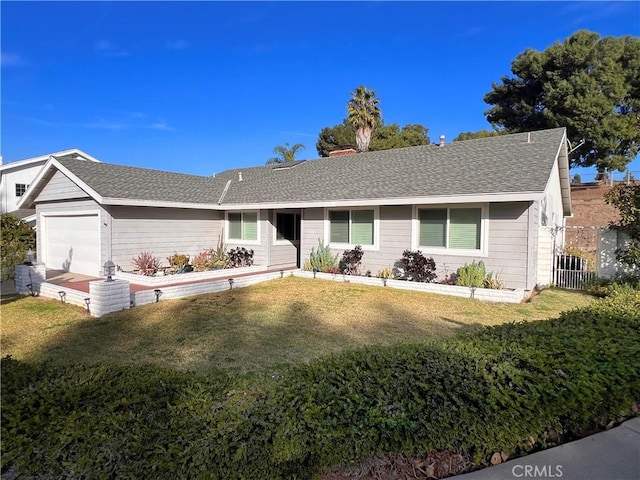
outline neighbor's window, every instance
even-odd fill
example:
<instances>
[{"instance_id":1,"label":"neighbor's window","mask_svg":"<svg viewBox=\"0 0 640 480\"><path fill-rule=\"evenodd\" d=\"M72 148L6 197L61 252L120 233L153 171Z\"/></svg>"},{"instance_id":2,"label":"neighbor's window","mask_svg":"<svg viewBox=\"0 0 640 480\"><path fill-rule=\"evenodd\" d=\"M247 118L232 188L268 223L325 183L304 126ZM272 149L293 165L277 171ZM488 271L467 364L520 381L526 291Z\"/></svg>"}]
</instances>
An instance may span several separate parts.
<instances>
[{"instance_id":1,"label":"neighbor's window","mask_svg":"<svg viewBox=\"0 0 640 480\"><path fill-rule=\"evenodd\" d=\"M17 183L19 184L15 184L15 191L16 197L20 197L24 195L28 187L28 185L27 184L23 184Z\"/></svg>"},{"instance_id":2,"label":"neighbor's window","mask_svg":"<svg viewBox=\"0 0 640 480\"><path fill-rule=\"evenodd\" d=\"M453 249L478 250L481 248L481 242L482 208L436 208L432 209L418 209L419 231L419 247L437 247Z\"/></svg>"},{"instance_id":3,"label":"neighbor's window","mask_svg":"<svg viewBox=\"0 0 640 480\"><path fill-rule=\"evenodd\" d=\"M329 236L330 243L338 243L358 245L374 245L374 210L331 210L329 213Z\"/></svg>"},{"instance_id":4,"label":"neighbor's window","mask_svg":"<svg viewBox=\"0 0 640 480\"><path fill-rule=\"evenodd\" d=\"M258 221L257 212L230 212L227 217L228 221L228 239L233 240L239 240L258 241Z\"/></svg>"}]
</instances>

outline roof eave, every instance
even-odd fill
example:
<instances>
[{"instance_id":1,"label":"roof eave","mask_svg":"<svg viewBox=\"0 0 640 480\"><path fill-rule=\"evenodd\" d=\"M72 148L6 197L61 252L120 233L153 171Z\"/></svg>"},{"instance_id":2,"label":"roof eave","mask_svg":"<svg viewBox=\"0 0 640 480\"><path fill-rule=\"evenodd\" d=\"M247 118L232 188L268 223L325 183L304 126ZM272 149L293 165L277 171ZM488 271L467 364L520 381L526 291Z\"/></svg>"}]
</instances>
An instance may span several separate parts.
<instances>
[{"instance_id":1,"label":"roof eave","mask_svg":"<svg viewBox=\"0 0 640 480\"><path fill-rule=\"evenodd\" d=\"M198 209L211 210L225 210L215 203L202 203L186 202L166 201L152 200L136 199L122 198L104 197L101 202L103 205L124 206L157 207L164 208Z\"/></svg>"},{"instance_id":2,"label":"roof eave","mask_svg":"<svg viewBox=\"0 0 640 480\"><path fill-rule=\"evenodd\" d=\"M410 205L421 204L425 205L436 204L496 203L540 200L545 192L539 191L530 191L528 192L503 192L483 194L445 195L387 198L353 199L323 200L317 201L268 202L260 203L228 203L220 205L218 209L229 210L245 210L288 208L329 208L338 207L381 206Z\"/></svg>"},{"instance_id":3,"label":"roof eave","mask_svg":"<svg viewBox=\"0 0 640 480\"><path fill-rule=\"evenodd\" d=\"M48 161L40 171L30 186L25 194L17 204L17 208L34 208L34 204L35 200L40 193L41 189L44 185L45 178L52 169L56 169L60 171L89 195L93 199L98 203L103 203L103 197L90 187L73 173L59 162L54 156L50 156Z\"/></svg>"},{"instance_id":4,"label":"roof eave","mask_svg":"<svg viewBox=\"0 0 640 480\"><path fill-rule=\"evenodd\" d=\"M573 214L572 209L571 192L569 172L570 167L569 166L567 140L566 128L559 146L557 155L558 171L560 178L561 193L563 208L563 213L565 217L571 217Z\"/></svg>"},{"instance_id":5,"label":"roof eave","mask_svg":"<svg viewBox=\"0 0 640 480\"><path fill-rule=\"evenodd\" d=\"M53 153L25 159L0 165L0 171L3 171L36 163L42 162L46 163L50 157L63 156L74 154L80 155L85 159L92 162L101 163L98 159L76 148L66 150Z\"/></svg>"}]
</instances>

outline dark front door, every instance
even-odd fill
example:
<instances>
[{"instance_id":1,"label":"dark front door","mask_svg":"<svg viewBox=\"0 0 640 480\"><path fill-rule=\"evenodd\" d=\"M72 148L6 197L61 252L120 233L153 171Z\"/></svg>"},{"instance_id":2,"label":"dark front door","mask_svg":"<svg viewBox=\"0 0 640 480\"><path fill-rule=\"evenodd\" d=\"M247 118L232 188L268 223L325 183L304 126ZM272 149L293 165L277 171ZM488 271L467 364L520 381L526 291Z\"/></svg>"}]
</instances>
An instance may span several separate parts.
<instances>
[{"instance_id":1,"label":"dark front door","mask_svg":"<svg viewBox=\"0 0 640 480\"><path fill-rule=\"evenodd\" d=\"M276 241L281 242L289 242L295 249L295 260L298 267L301 265L300 244L301 217L300 213L276 212Z\"/></svg>"}]
</instances>

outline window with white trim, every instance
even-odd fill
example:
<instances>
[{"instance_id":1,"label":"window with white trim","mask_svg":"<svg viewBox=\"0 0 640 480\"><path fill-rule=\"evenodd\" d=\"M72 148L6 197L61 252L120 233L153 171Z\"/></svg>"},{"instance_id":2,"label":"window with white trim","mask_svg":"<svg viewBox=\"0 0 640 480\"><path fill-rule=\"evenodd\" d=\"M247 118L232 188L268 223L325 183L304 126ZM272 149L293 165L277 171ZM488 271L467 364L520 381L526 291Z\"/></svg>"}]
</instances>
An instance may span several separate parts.
<instances>
[{"instance_id":1,"label":"window with white trim","mask_svg":"<svg viewBox=\"0 0 640 480\"><path fill-rule=\"evenodd\" d=\"M328 212L329 230L329 242L335 244L343 244L369 246L373 246L375 242L375 211L371 209L347 209L343 210L331 210Z\"/></svg>"},{"instance_id":2,"label":"window with white trim","mask_svg":"<svg viewBox=\"0 0 640 480\"><path fill-rule=\"evenodd\" d=\"M227 236L228 240L257 241L258 239L258 213L254 211L254 212L227 212L228 233Z\"/></svg>"},{"instance_id":3,"label":"window with white trim","mask_svg":"<svg viewBox=\"0 0 640 480\"><path fill-rule=\"evenodd\" d=\"M19 183L15 184L15 193L16 197L22 197L25 193L29 185L25 184L24 184Z\"/></svg>"},{"instance_id":4,"label":"window with white trim","mask_svg":"<svg viewBox=\"0 0 640 480\"><path fill-rule=\"evenodd\" d=\"M482 243L482 208L418 208L417 213L419 229L418 236L418 246L426 248L443 248L457 250L480 250Z\"/></svg>"}]
</instances>

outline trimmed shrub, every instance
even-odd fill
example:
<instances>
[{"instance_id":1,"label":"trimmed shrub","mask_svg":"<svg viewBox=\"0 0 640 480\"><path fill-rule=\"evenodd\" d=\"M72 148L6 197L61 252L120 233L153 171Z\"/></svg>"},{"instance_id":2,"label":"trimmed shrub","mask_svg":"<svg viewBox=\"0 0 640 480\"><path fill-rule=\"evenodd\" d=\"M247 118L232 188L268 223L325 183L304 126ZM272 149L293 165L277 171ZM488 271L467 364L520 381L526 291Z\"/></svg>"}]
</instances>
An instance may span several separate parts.
<instances>
[{"instance_id":1,"label":"trimmed shrub","mask_svg":"<svg viewBox=\"0 0 640 480\"><path fill-rule=\"evenodd\" d=\"M247 250L246 248L242 247L237 247L233 249L230 249L227 253L230 265L234 268L249 266L253 265L253 261L254 251L251 249Z\"/></svg>"},{"instance_id":2,"label":"trimmed shrub","mask_svg":"<svg viewBox=\"0 0 640 480\"><path fill-rule=\"evenodd\" d=\"M350 250L344 250L342 259L340 262L340 268L341 272L347 275L360 275L360 271L361 261L364 254L361 246L357 245L354 249Z\"/></svg>"},{"instance_id":3,"label":"trimmed shrub","mask_svg":"<svg viewBox=\"0 0 640 480\"><path fill-rule=\"evenodd\" d=\"M423 282L432 282L437 278L435 260L431 257L425 257L420 250L416 251L404 250L401 262L405 277L410 281Z\"/></svg>"},{"instance_id":4,"label":"trimmed shrub","mask_svg":"<svg viewBox=\"0 0 640 480\"><path fill-rule=\"evenodd\" d=\"M549 443L552 430L563 440L603 426L625 414L640 397L640 291L626 288L588 307L571 311L554 320L502 325L436 342L360 349L285 369L278 378L247 387L247 380L234 380L214 372L206 377L149 367L27 365L8 358L2 359L2 470L37 477L147 478L152 471L154 478L311 478L337 464L346 464L385 452L422 453L438 449L471 454L477 464L486 464L492 453L505 450L516 453Z\"/></svg>"},{"instance_id":5,"label":"trimmed shrub","mask_svg":"<svg viewBox=\"0 0 640 480\"><path fill-rule=\"evenodd\" d=\"M27 223L10 214L0 214L0 245L1 267L1 275L3 281L14 276L16 266L20 264L24 261L27 250L31 249L35 249L36 241L36 232Z\"/></svg>"}]
</instances>

